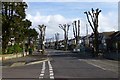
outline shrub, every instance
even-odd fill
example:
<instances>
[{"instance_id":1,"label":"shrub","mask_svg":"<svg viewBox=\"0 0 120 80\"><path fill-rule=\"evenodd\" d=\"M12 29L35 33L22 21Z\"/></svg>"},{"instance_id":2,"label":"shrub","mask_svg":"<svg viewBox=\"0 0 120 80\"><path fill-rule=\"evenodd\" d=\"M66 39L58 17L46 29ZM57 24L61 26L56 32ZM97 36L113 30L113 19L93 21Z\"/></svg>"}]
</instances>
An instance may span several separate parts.
<instances>
[{"instance_id":1,"label":"shrub","mask_svg":"<svg viewBox=\"0 0 120 80\"><path fill-rule=\"evenodd\" d=\"M22 49L19 44L16 44L12 47L14 47L14 53L22 52Z\"/></svg>"},{"instance_id":2,"label":"shrub","mask_svg":"<svg viewBox=\"0 0 120 80\"><path fill-rule=\"evenodd\" d=\"M7 50L7 54L11 54L14 53L14 47L13 46L9 46Z\"/></svg>"},{"instance_id":3,"label":"shrub","mask_svg":"<svg viewBox=\"0 0 120 80\"><path fill-rule=\"evenodd\" d=\"M22 52L22 49L19 44L16 44L12 46L9 46L7 50L7 54L17 53Z\"/></svg>"}]
</instances>

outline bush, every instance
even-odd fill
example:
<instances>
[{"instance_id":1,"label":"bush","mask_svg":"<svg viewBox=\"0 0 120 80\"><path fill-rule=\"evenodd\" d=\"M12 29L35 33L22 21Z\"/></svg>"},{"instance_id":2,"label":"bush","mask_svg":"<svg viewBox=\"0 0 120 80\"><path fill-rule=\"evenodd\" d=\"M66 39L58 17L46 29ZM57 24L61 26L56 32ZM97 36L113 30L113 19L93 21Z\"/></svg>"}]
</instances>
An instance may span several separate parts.
<instances>
[{"instance_id":1,"label":"bush","mask_svg":"<svg viewBox=\"0 0 120 80\"><path fill-rule=\"evenodd\" d=\"M12 46L8 47L7 52L7 54L11 54L14 53L14 48L15 47Z\"/></svg>"},{"instance_id":2,"label":"bush","mask_svg":"<svg viewBox=\"0 0 120 80\"><path fill-rule=\"evenodd\" d=\"M14 53L22 52L22 49L19 44L16 44L12 47L14 47Z\"/></svg>"},{"instance_id":3,"label":"bush","mask_svg":"<svg viewBox=\"0 0 120 80\"><path fill-rule=\"evenodd\" d=\"M16 44L12 46L9 46L7 50L7 54L17 53L22 52L22 49L19 44Z\"/></svg>"}]
</instances>

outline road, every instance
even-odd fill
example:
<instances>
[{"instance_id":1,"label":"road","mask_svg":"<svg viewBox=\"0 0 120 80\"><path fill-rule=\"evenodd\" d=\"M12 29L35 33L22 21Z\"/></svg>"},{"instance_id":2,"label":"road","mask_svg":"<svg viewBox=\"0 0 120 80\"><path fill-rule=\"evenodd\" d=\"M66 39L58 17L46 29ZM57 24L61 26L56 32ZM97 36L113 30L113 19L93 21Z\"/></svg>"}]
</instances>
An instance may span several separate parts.
<instances>
[{"instance_id":1,"label":"road","mask_svg":"<svg viewBox=\"0 0 120 80\"><path fill-rule=\"evenodd\" d=\"M17 66L5 68L4 67L2 73L3 80L118 80L118 73L117 68L118 66L116 61L103 60L91 59L84 58L80 57L77 57L76 53L67 52L63 51L55 50L47 50L47 59L43 61L39 61L32 63L26 64L23 66ZM39 54L37 57L38 58Z\"/></svg>"}]
</instances>

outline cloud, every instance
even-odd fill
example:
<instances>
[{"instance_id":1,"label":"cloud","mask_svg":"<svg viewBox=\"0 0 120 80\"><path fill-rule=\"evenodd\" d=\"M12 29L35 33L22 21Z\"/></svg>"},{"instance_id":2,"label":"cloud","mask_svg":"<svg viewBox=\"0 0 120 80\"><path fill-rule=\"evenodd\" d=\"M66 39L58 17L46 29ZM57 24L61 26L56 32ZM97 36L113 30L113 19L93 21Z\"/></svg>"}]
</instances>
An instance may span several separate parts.
<instances>
[{"instance_id":1,"label":"cloud","mask_svg":"<svg viewBox=\"0 0 120 80\"><path fill-rule=\"evenodd\" d=\"M100 32L111 31L117 31L118 27L117 23L118 25L117 18L117 13L114 13L110 12L106 15L103 15L102 12L99 16L99 30Z\"/></svg>"},{"instance_id":2,"label":"cloud","mask_svg":"<svg viewBox=\"0 0 120 80\"><path fill-rule=\"evenodd\" d=\"M85 18L78 18L70 19L66 18L63 16L59 14L53 15L49 15L45 16L40 14L40 12L37 12L36 15L27 14L27 17L26 18L30 20L31 22L32 20L32 27L30 28L35 28L39 33L38 25L45 24L47 26L46 31L46 38L49 38L54 37L55 33L58 33L56 32L60 33L60 39L63 39L64 37L63 30L58 27L60 25L58 24L63 24L67 23L71 24L74 20L81 20L81 27L80 31L81 35L86 35L86 24L88 24L87 27L88 25L88 30L89 32L87 33L91 34L92 32L92 30L90 26L89 25L89 24ZM99 16L99 32L112 31L118 30L117 29L117 16L115 16L115 13L109 13L105 15L102 14L102 12ZM73 38L72 24L70 27L69 34L69 38Z\"/></svg>"},{"instance_id":3,"label":"cloud","mask_svg":"<svg viewBox=\"0 0 120 80\"><path fill-rule=\"evenodd\" d=\"M46 37L53 37L55 33L58 33L56 32L60 33L60 37L63 38L63 30L58 27L60 25L58 24L63 24L71 22L68 20L70 19L67 19L61 15L58 14L54 15L47 15L49 16L40 15L40 14L38 11L35 16L33 16L29 14L27 14L26 18L30 20L31 22L32 20L32 27L30 28L36 28L39 33L38 26L38 25L45 24L47 26L46 31Z\"/></svg>"}]
</instances>

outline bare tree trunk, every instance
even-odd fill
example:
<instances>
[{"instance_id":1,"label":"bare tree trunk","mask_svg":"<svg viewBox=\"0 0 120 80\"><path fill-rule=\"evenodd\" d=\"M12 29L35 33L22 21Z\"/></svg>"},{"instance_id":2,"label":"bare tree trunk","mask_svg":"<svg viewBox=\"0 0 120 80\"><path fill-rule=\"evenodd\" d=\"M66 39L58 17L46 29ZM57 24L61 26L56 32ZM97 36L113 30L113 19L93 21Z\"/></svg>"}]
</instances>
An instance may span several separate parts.
<instances>
[{"instance_id":1,"label":"bare tree trunk","mask_svg":"<svg viewBox=\"0 0 120 80\"><path fill-rule=\"evenodd\" d=\"M98 9L98 8L94 11L93 7L91 13L90 11L86 12L83 12L86 14L87 18L88 21L94 33L94 39L95 37L94 44L94 52L95 54L94 55L98 56L99 50L99 44L98 40L99 36L98 29L98 16L101 11L101 10ZM89 18L89 16L91 18L91 22Z\"/></svg>"},{"instance_id":2,"label":"bare tree trunk","mask_svg":"<svg viewBox=\"0 0 120 80\"><path fill-rule=\"evenodd\" d=\"M99 35L97 31L96 30L94 34L95 38L94 43L95 49L94 53L95 51L95 56L98 56L99 49L98 36Z\"/></svg>"},{"instance_id":3,"label":"bare tree trunk","mask_svg":"<svg viewBox=\"0 0 120 80\"><path fill-rule=\"evenodd\" d=\"M55 43L56 49L58 49L58 45L59 37L59 33L56 33L55 36L56 42Z\"/></svg>"},{"instance_id":4,"label":"bare tree trunk","mask_svg":"<svg viewBox=\"0 0 120 80\"><path fill-rule=\"evenodd\" d=\"M46 27L43 23L43 25L39 25L39 29L41 33L40 36L40 49L42 50L42 54L44 54L45 47L44 43L45 39L45 31Z\"/></svg>"},{"instance_id":5,"label":"bare tree trunk","mask_svg":"<svg viewBox=\"0 0 120 80\"><path fill-rule=\"evenodd\" d=\"M80 32L80 20L78 20L78 27L77 25L77 21L74 21L73 26L73 30L75 41L76 39L75 48L77 46L79 42Z\"/></svg>"},{"instance_id":6,"label":"bare tree trunk","mask_svg":"<svg viewBox=\"0 0 120 80\"><path fill-rule=\"evenodd\" d=\"M67 37L68 37L66 32L65 30L65 35L64 33L65 38L64 42L65 48L64 48L66 52L67 48L67 40L68 42Z\"/></svg>"},{"instance_id":7,"label":"bare tree trunk","mask_svg":"<svg viewBox=\"0 0 120 80\"><path fill-rule=\"evenodd\" d=\"M61 23L59 27L62 29L63 29L64 33L64 50L67 50L68 48L68 43L67 45L68 40L68 36L69 26L71 25L67 24L61 25Z\"/></svg>"}]
</instances>

